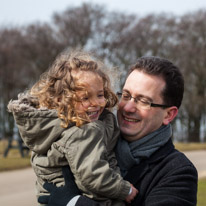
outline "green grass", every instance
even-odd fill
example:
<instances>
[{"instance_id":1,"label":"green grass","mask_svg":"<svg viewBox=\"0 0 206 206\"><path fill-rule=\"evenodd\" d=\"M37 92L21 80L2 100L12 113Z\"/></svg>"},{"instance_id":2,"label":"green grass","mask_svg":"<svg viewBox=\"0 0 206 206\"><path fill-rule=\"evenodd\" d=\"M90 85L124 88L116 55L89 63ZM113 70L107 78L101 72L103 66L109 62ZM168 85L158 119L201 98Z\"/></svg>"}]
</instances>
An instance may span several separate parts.
<instances>
[{"instance_id":1,"label":"green grass","mask_svg":"<svg viewBox=\"0 0 206 206\"><path fill-rule=\"evenodd\" d=\"M27 158L15 157L10 157L4 158L0 157L0 172L2 171L6 171L10 170L19 169L25 168L31 166L30 163L30 158L26 157Z\"/></svg>"},{"instance_id":2,"label":"green grass","mask_svg":"<svg viewBox=\"0 0 206 206\"><path fill-rule=\"evenodd\" d=\"M198 183L198 189L197 202L197 206L205 206L206 204L206 179L201 179L203 180L199 180Z\"/></svg>"},{"instance_id":3,"label":"green grass","mask_svg":"<svg viewBox=\"0 0 206 206\"><path fill-rule=\"evenodd\" d=\"M7 157L4 157L5 148L6 149L8 144L7 141L3 140L1 140L0 143L0 172L2 171L6 171L11 170L24 168L32 166L30 164L30 154L22 158L20 154L19 149L13 149L13 148L9 150ZM16 146L16 144L14 141L13 145Z\"/></svg>"},{"instance_id":4,"label":"green grass","mask_svg":"<svg viewBox=\"0 0 206 206\"><path fill-rule=\"evenodd\" d=\"M206 150L206 143L175 143L175 148L179 150L180 151L185 151L200 150Z\"/></svg>"}]
</instances>

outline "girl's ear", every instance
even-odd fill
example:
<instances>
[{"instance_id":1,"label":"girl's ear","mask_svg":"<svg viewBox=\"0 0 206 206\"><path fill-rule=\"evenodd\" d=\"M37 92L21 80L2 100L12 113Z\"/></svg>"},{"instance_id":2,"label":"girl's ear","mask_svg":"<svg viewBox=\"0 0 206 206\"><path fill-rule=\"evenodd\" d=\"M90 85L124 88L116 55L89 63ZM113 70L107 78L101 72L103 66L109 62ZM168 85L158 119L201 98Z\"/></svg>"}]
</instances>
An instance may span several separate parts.
<instances>
[{"instance_id":1,"label":"girl's ear","mask_svg":"<svg viewBox=\"0 0 206 206\"><path fill-rule=\"evenodd\" d=\"M178 108L175 106L171 106L173 107L166 108L165 111L165 116L163 122L164 125L167 125L177 116L178 112Z\"/></svg>"}]
</instances>

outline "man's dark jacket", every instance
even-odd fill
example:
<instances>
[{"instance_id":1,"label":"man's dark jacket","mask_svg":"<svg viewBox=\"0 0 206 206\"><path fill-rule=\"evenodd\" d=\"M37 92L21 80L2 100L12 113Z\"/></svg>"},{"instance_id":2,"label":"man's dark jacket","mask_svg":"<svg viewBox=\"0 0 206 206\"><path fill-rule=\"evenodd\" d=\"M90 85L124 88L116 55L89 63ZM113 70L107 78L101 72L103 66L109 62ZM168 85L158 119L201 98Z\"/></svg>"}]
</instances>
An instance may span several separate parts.
<instances>
[{"instance_id":1,"label":"man's dark jacket","mask_svg":"<svg viewBox=\"0 0 206 206\"><path fill-rule=\"evenodd\" d=\"M139 191L139 193L135 199L131 204L133 206L195 206L197 199L197 173L196 169L183 153L180 152L175 149L171 139L157 151L149 158L141 161L141 163L131 168L125 178L127 180L135 186ZM98 206L98 203L91 200L85 197L81 196L77 202L75 206Z\"/></svg>"}]
</instances>

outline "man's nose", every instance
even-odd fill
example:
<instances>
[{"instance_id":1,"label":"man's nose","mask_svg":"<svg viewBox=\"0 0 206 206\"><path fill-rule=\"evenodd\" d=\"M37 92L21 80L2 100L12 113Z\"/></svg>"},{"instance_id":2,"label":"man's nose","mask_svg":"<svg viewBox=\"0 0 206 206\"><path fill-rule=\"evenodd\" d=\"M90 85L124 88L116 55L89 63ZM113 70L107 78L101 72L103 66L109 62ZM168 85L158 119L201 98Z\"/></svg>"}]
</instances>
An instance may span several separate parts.
<instances>
[{"instance_id":1,"label":"man's nose","mask_svg":"<svg viewBox=\"0 0 206 206\"><path fill-rule=\"evenodd\" d=\"M137 108L137 106L135 102L134 103L134 99L130 99L132 100L126 102L124 106L124 110L127 112L136 112Z\"/></svg>"}]
</instances>

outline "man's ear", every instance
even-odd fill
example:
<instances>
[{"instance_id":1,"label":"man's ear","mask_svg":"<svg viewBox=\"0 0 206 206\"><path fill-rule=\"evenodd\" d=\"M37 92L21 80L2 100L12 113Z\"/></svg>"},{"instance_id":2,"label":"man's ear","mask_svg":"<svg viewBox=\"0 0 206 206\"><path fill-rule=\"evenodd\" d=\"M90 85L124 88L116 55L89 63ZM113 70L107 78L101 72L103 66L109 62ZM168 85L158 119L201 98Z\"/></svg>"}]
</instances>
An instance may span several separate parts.
<instances>
[{"instance_id":1,"label":"man's ear","mask_svg":"<svg viewBox=\"0 0 206 206\"><path fill-rule=\"evenodd\" d=\"M166 125L167 125L177 116L178 112L178 108L175 106L171 106L173 107L166 108L165 111L165 116L163 120L163 124Z\"/></svg>"}]
</instances>

